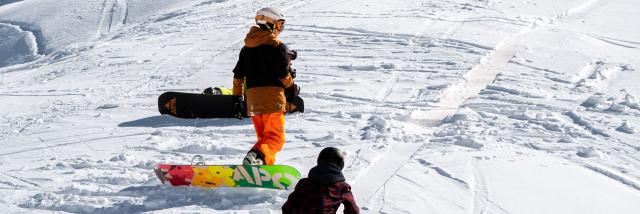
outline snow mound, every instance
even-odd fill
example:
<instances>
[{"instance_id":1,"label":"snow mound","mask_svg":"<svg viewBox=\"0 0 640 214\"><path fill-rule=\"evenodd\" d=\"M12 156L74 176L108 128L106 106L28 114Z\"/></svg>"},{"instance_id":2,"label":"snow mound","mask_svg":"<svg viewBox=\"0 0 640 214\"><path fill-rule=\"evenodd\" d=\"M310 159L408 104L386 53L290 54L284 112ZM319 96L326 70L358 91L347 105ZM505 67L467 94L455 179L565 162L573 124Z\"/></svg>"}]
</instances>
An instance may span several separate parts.
<instances>
[{"instance_id":1,"label":"snow mound","mask_svg":"<svg viewBox=\"0 0 640 214\"><path fill-rule=\"evenodd\" d=\"M336 114L336 118L340 118L347 119L352 117L343 111L338 111Z\"/></svg>"},{"instance_id":2,"label":"snow mound","mask_svg":"<svg viewBox=\"0 0 640 214\"><path fill-rule=\"evenodd\" d=\"M24 63L31 61L38 57L38 46L36 40L36 38L32 32L27 31L23 31L20 27L13 25L0 23L0 67Z\"/></svg>"},{"instance_id":3,"label":"snow mound","mask_svg":"<svg viewBox=\"0 0 640 214\"><path fill-rule=\"evenodd\" d=\"M130 159L128 155L126 154L118 154L120 155L113 156L113 157L109 159L109 161L116 162L122 161L126 161Z\"/></svg>"},{"instance_id":4,"label":"snow mound","mask_svg":"<svg viewBox=\"0 0 640 214\"><path fill-rule=\"evenodd\" d=\"M434 136L439 137L445 137L454 136L462 134L462 131L460 129L452 128L448 128L450 129L441 130L443 131L438 131L434 132Z\"/></svg>"},{"instance_id":5,"label":"snow mound","mask_svg":"<svg viewBox=\"0 0 640 214\"><path fill-rule=\"evenodd\" d=\"M586 158L597 157L602 157L602 153L595 148L593 147L579 147L577 152L576 154L580 157Z\"/></svg>"},{"instance_id":6,"label":"snow mound","mask_svg":"<svg viewBox=\"0 0 640 214\"><path fill-rule=\"evenodd\" d=\"M461 121L479 121L480 119L480 115L474 111L467 107L463 107L465 108L462 108L452 115L447 116L443 121L445 123L455 123Z\"/></svg>"},{"instance_id":7,"label":"snow mound","mask_svg":"<svg viewBox=\"0 0 640 214\"><path fill-rule=\"evenodd\" d=\"M558 141L558 143L570 143L572 144L577 142L574 140L575 139L569 136L565 136L561 137Z\"/></svg>"},{"instance_id":8,"label":"snow mound","mask_svg":"<svg viewBox=\"0 0 640 214\"><path fill-rule=\"evenodd\" d=\"M561 132L563 131L563 125L554 123L546 122L542 124L543 128L550 131Z\"/></svg>"},{"instance_id":9,"label":"snow mound","mask_svg":"<svg viewBox=\"0 0 640 214\"><path fill-rule=\"evenodd\" d=\"M363 129L364 133L360 136L362 140L371 140L383 138L388 138L387 134L390 130L390 123L385 119L381 117L375 116L371 116L368 120L368 126L364 128Z\"/></svg>"},{"instance_id":10,"label":"snow mound","mask_svg":"<svg viewBox=\"0 0 640 214\"><path fill-rule=\"evenodd\" d=\"M632 109L636 109L640 110L640 103L636 97L630 94L626 94L624 100L620 103L616 98L608 96L604 94L599 92L592 96L591 96L585 101L580 105L582 106L591 109L601 108L605 111L617 113L624 113Z\"/></svg>"},{"instance_id":11,"label":"snow mound","mask_svg":"<svg viewBox=\"0 0 640 214\"><path fill-rule=\"evenodd\" d=\"M396 65L392 63L384 63L380 65L381 68L386 69L395 69L396 67Z\"/></svg>"},{"instance_id":12,"label":"snow mound","mask_svg":"<svg viewBox=\"0 0 640 214\"><path fill-rule=\"evenodd\" d=\"M595 108L601 105L606 105L608 104L606 96L601 94L597 94L590 97L580 105L589 108Z\"/></svg>"},{"instance_id":13,"label":"snow mound","mask_svg":"<svg viewBox=\"0 0 640 214\"><path fill-rule=\"evenodd\" d=\"M605 88L612 80L616 75L622 71L627 71L631 68L626 64L612 63L608 63L606 59L595 59L581 70L578 76L574 80L577 87L583 87L601 89Z\"/></svg>"},{"instance_id":14,"label":"snow mound","mask_svg":"<svg viewBox=\"0 0 640 214\"><path fill-rule=\"evenodd\" d=\"M605 110L607 111L619 113L623 113L629 110L629 107L626 106L621 104L612 103L610 107Z\"/></svg>"},{"instance_id":15,"label":"snow mound","mask_svg":"<svg viewBox=\"0 0 640 214\"><path fill-rule=\"evenodd\" d=\"M631 134L635 133L635 129L626 121L622 123L622 125L617 128L616 127L616 131L622 132L625 133Z\"/></svg>"},{"instance_id":16,"label":"snow mound","mask_svg":"<svg viewBox=\"0 0 640 214\"><path fill-rule=\"evenodd\" d=\"M593 124L583 117L579 115L574 111L569 111L564 113L566 115L572 119L574 124L579 125L584 127L588 130L591 131L592 134L596 135L600 135L606 137L610 137L610 136L605 130L598 128L596 128Z\"/></svg>"},{"instance_id":17,"label":"snow mound","mask_svg":"<svg viewBox=\"0 0 640 214\"><path fill-rule=\"evenodd\" d=\"M454 145L456 145L471 148L480 150L484 145L475 141L475 140L469 138L465 138L459 137L454 143Z\"/></svg>"},{"instance_id":18,"label":"snow mound","mask_svg":"<svg viewBox=\"0 0 640 214\"><path fill-rule=\"evenodd\" d=\"M621 104L633 109L637 109L640 110L640 103L639 99L634 96L630 94L627 94L625 97L625 101Z\"/></svg>"},{"instance_id":19,"label":"snow mound","mask_svg":"<svg viewBox=\"0 0 640 214\"><path fill-rule=\"evenodd\" d=\"M526 121L531 120L536 118L536 116L527 109L522 109L517 111L516 111L510 115L508 117L512 119L521 120Z\"/></svg>"},{"instance_id":20,"label":"snow mound","mask_svg":"<svg viewBox=\"0 0 640 214\"><path fill-rule=\"evenodd\" d=\"M104 104L96 108L101 109L110 109L117 108L120 106L117 104Z\"/></svg>"}]
</instances>

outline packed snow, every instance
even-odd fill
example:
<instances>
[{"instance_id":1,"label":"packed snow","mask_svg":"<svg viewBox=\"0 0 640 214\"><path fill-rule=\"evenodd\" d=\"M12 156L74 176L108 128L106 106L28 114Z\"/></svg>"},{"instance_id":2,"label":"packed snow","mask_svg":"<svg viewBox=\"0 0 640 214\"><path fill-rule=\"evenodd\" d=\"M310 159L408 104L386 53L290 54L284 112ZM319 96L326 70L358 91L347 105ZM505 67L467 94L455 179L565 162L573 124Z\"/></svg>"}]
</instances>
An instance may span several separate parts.
<instances>
[{"instance_id":1,"label":"packed snow","mask_svg":"<svg viewBox=\"0 0 640 214\"><path fill-rule=\"evenodd\" d=\"M294 62L306 112L286 116L286 143L275 162L296 167L305 176L323 147L335 146L348 152L344 172L362 213L637 213L640 208L640 69L640 30L636 23L640 2L632 0L548 0L528 1L506 0L303 0L258 1L254 0L12 0L0 2L0 146L0 209L7 213L140 213L144 212L173 213L278 213L291 191L248 188L217 188L173 187L161 184L151 169L158 163L189 163L194 155L203 155L207 164L238 164L256 139L251 120L221 119L181 119L157 113L157 97L165 91L200 92L205 88L218 86L231 87L232 71L256 10L268 6L280 7L287 15L286 27L280 38L299 53Z\"/></svg>"}]
</instances>

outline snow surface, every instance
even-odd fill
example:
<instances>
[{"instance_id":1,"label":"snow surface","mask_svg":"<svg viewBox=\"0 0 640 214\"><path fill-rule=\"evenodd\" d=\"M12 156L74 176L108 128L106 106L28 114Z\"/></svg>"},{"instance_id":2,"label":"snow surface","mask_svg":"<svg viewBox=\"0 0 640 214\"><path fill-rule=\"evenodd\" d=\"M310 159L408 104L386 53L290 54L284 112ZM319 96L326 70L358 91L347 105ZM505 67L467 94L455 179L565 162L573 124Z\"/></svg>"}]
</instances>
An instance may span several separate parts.
<instances>
[{"instance_id":1,"label":"snow surface","mask_svg":"<svg viewBox=\"0 0 640 214\"><path fill-rule=\"evenodd\" d=\"M282 39L300 54L294 64L308 111L286 117L287 141L276 162L295 166L305 175L314 164L319 150L330 145L347 151L345 174L363 213L636 213L640 208L640 85L640 30L635 22L640 2L632 0L549 0L527 1L505 0L322 0L291 1L219 0L26 0L0 2L0 139L0 209L8 213L46 213L54 211L78 213L209 212L230 213L278 213L290 191L255 189L204 189L161 185L151 170L156 163L188 163L195 154L203 155L208 163L237 164L256 139L250 120L220 119L179 119L157 114L156 97L166 91L199 92L208 86L231 86L232 70L256 9L267 6L283 7L288 17Z\"/></svg>"}]
</instances>

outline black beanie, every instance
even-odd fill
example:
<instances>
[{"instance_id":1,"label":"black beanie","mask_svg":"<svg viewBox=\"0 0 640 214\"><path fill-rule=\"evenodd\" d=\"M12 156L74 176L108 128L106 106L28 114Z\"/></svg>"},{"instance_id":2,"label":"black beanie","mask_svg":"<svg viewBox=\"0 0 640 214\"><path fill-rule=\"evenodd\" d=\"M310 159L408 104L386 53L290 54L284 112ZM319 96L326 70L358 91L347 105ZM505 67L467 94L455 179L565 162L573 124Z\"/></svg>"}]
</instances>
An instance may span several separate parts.
<instances>
[{"instance_id":1,"label":"black beanie","mask_svg":"<svg viewBox=\"0 0 640 214\"><path fill-rule=\"evenodd\" d=\"M332 163L336 165L341 169L345 168L344 167L344 153L338 149L334 147L327 147L321 151L318 157L317 162L318 165Z\"/></svg>"}]
</instances>

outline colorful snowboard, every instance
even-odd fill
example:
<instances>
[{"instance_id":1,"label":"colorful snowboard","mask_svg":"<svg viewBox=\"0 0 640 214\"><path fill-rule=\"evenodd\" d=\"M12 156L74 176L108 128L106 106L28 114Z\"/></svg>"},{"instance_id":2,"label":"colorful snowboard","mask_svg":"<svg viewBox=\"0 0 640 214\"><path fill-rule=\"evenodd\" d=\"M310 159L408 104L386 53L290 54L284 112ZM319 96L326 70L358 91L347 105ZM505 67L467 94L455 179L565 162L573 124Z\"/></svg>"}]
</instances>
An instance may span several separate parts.
<instances>
[{"instance_id":1,"label":"colorful snowboard","mask_svg":"<svg viewBox=\"0 0 640 214\"><path fill-rule=\"evenodd\" d=\"M167 114L181 118L236 118L233 114L233 99L231 95L213 95L192 93L174 92L165 92L158 97L158 109L161 114ZM290 98L287 104L288 113L300 112L304 112L304 103L301 97L295 96L297 97ZM245 110L243 113L243 117L248 117ZM246 110L246 101L244 104Z\"/></svg>"},{"instance_id":2,"label":"colorful snowboard","mask_svg":"<svg viewBox=\"0 0 640 214\"><path fill-rule=\"evenodd\" d=\"M300 172L291 166L281 165L262 165L258 166L230 165L183 165L157 164L154 170L158 178L164 183L168 182L174 186L179 186L184 185L214 188L215 187L253 187L288 190L292 190L301 177Z\"/></svg>"}]
</instances>

